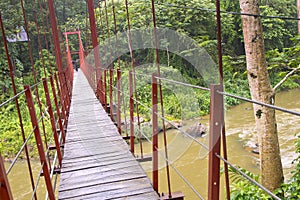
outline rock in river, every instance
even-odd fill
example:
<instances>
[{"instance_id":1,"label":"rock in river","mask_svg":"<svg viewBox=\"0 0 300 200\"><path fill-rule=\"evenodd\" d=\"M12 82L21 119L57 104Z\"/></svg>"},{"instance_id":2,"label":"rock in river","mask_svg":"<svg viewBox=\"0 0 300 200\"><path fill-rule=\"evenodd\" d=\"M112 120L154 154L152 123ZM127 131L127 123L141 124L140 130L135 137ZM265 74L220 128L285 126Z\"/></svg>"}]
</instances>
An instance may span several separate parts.
<instances>
[{"instance_id":1,"label":"rock in river","mask_svg":"<svg viewBox=\"0 0 300 200\"><path fill-rule=\"evenodd\" d=\"M206 132L206 127L200 123L197 123L193 125L186 130L187 133L194 137L202 137Z\"/></svg>"}]
</instances>

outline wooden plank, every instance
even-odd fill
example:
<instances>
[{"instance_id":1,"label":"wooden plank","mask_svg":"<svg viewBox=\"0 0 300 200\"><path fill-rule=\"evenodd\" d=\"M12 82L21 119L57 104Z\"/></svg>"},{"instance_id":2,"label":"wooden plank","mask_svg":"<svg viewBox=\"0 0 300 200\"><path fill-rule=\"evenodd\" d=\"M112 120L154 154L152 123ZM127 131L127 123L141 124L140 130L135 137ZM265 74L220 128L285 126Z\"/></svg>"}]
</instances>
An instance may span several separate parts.
<instances>
[{"instance_id":1,"label":"wooden plank","mask_svg":"<svg viewBox=\"0 0 300 200\"><path fill-rule=\"evenodd\" d=\"M120 149L125 150L127 145L122 139L123 138L110 137L100 138L96 138L93 140L83 138L81 140L79 136L76 141L72 140L68 144L67 146L71 146L70 151L74 148L77 152L77 149L86 147L87 146L93 148L91 147L95 146L94 148L104 149L103 148L111 147L112 151L114 149ZM102 144L102 146L99 146L99 144ZM89 150L91 149L86 149Z\"/></svg>"},{"instance_id":2,"label":"wooden plank","mask_svg":"<svg viewBox=\"0 0 300 200\"><path fill-rule=\"evenodd\" d=\"M134 195L130 196L129 195L115 198L113 199L118 200L124 200L128 199L133 200L137 200L146 199L144 200L152 199L156 199L158 198L156 192L154 195L151 191L150 193L143 193L139 194L135 193ZM94 196L94 200L96 197L98 196ZM93 198L89 198L89 197L86 199L91 199Z\"/></svg>"},{"instance_id":3,"label":"wooden plank","mask_svg":"<svg viewBox=\"0 0 300 200\"><path fill-rule=\"evenodd\" d=\"M77 162L83 162L87 160L94 159L103 159L111 157L120 156L118 155L124 156L124 153L117 151L116 152L112 152L108 155L109 154L104 154L100 152L99 154L91 155L87 157L88 156L84 156L68 157L64 157L67 158L63 160L64 167L67 164Z\"/></svg>"},{"instance_id":4,"label":"wooden plank","mask_svg":"<svg viewBox=\"0 0 300 200\"><path fill-rule=\"evenodd\" d=\"M83 188L78 189L75 193L71 190L65 192L61 199L104 199L121 198L133 196L138 195L140 196L140 199L147 199L142 195L145 194L149 197L149 190L151 191L152 187L150 186L149 188L149 179L147 178L139 178L141 179L130 180L119 182L109 183L107 184L93 185L89 187ZM155 193L151 192L153 199L158 199L158 197Z\"/></svg>"},{"instance_id":5,"label":"wooden plank","mask_svg":"<svg viewBox=\"0 0 300 200\"><path fill-rule=\"evenodd\" d=\"M76 143L75 144L79 142L90 142L96 143L108 141L119 141L123 143L123 139L118 136L118 134L116 137L115 133L111 133L110 135L92 135L88 136L88 135L79 136L75 136L68 141L69 145L70 144Z\"/></svg>"},{"instance_id":6,"label":"wooden plank","mask_svg":"<svg viewBox=\"0 0 300 200\"><path fill-rule=\"evenodd\" d=\"M123 140L115 126L94 95L81 71L75 74L78 76L74 81L73 94L71 106L65 146L64 151L63 165L61 171L61 175L58 199L110 199L114 198L119 199L158 199L158 196L153 189L150 181L140 165L129 151L127 143Z\"/></svg>"},{"instance_id":7,"label":"wooden plank","mask_svg":"<svg viewBox=\"0 0 300 200\"><path fill-rule=\"evenodd\" d=\"M97 167L110 168L114 166L115 165L122 165L120 164L125 163L128 165L134 161L128 161L128 157L122 157L124 158L120 158L117 160L113 159L104 161L100 160L92 160L79 163L71 164L67 165L62 168L62 172L75 171L83 170L85 169L89 169ZM84 162L84 166L83 164Z\"/></svg>"},{"instance_id":8,"label":"wooden plank","mask_svg":"<svg viewBox=\"0 0 300 200\"><path fill-rule=\"evenodd\" d=\"M98 165L94 165L94 166L90 164L89 168L84 166L80 167L77 165L72 165L65 168L63 168L63 173L74 172L75 170L75 172L80 170L84 170L88 169L90 173L93 173L94 171L101 172L111 170L118 170L127 171L125 170L129 167L135 167L136 169L136 163L131 161L124 161L124 162L112 164L108 167L105 165L100 166ZM73 176L75 176L74 174ZM92 169L93 168L95 169Z\"/></svg>"},{"instance_id":9,"label":"wooden plank","mask_svg":"<svg viewBox=\"0 0 300 200\"><path fill-rule=\"evenodd\" d=\"M131 166L129 167L133 169L129 171L126 171L130 169L112 170L108 170L104 171L98 170L100 168L91 168L87 170L81 170L68 173L66 174L70 177L62 179L63 182L64 180L64 184L61 184L60 192L72 190L78 190L85 187L90 187L95 185L112 183L123 182L129 180L134 180L147 177L143 172L137 173L134 169L138 169ZM101 176L98 176L98 173L102 173Z\"/></svg>"},{"instance_id":10,"label":"wooden plank","mask_svg":"<svg viewBox=\"0 0 300 200\"><path fill-rule=\"evenodd\" d=\"M86 156L103 153L108 153L112 152L121 151L125 153L127 150L126 146L123 144L119 144L118 146L110 144L104 144L101 146L94 146L92 147L87 145L81 144L80 146L74 147L73 147L69 145L65 145L65 150L66 158L69 157L69 158L81 156Z\"/></svg>"}]
</instances>

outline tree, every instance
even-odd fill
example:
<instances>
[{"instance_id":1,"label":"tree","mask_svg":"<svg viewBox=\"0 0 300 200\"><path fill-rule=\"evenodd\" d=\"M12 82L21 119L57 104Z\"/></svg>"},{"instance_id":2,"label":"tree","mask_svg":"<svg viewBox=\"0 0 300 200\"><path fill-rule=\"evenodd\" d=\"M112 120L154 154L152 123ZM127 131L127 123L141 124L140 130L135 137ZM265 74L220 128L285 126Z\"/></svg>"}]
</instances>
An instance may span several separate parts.
<instances>
[{"instance_id":1,"label":"tree","mask_svg":"<svg viewBox=\"0 0 300 200\"><path fill-rule=\"evenodd\" d=\"M263 35L261 19L256 15L260 15L258 3L258 0L240 0L241 13L247 13L255 15L253 16L243 15L242 19L247 66L248 80L250 88L250 92L253 100L259 101L264 103L273 104L274 102L274 93L270 83L269 75L268 75L266 59L265 55ZM277 127L275 115L275 110L255 104L253 104L257 132L259 137L260 153L261 183L267 188L272 191L279 187L283 181L283 173L278 138L277 131Z\"/></svg>"}]
</instances>

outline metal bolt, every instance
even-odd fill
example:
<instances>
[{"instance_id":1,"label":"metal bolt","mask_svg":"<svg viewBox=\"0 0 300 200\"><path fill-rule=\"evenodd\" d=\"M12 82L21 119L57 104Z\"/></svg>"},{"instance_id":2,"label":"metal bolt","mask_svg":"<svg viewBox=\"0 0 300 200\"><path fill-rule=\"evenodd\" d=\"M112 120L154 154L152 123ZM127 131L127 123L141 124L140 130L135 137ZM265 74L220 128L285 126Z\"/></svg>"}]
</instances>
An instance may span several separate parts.
<instances>
[{"instance_id":1,"label":"metal bolt","mask_svg":"<svg viewBox=\"0 0 300 200\"><path fill-rule=\"evenodd\" d=\"M220 124L217 122L215 122L215 126L218 126Z\"/></svg>"}]
</instances>

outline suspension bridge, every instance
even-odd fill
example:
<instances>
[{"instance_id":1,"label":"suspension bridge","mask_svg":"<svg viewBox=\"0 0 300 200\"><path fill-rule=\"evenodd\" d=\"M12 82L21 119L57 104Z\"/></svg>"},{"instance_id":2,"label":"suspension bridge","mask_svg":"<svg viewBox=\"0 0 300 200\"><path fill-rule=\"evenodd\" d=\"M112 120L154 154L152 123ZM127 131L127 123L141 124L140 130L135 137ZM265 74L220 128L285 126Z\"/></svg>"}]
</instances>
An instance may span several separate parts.
<instances>
[{"instance_id":1,"label":"suspension bridge","mask_svg":"<svg viewBox=\"0 0 300 200\"><path fill-rule=\"evenodd\" d=\"M1 108L14 102L19 117L21 134L24 142L9 167L5 168L2 156L0 156L0 199L13 199L14 195L10 187L11 183L8 177L11 173L21 154L25 154L29 177L28 181L32 192L31 199L40 199L37 190L43 179L46 199L183 199L185 194L181 191L173 191L171 180L171 170L180 177L199 199L220 199L220 176L221 162L224 163L226 194L226 198L230 199L228 167L232 167L242 176L253 184L259 187L274 199L281 199L249 177L233 164L228 161L227 154L223 101L224 96L239 99L299 116L300 113L275 106L255 101L223 92L222 79L220 12L217 3L217 19L219 50L219 69L221 80L219 84L211 84L209 88L202 87L160 77L159 49L156 28L154 0L152 4L153 30L156 58L157 73L141 74L148 77L151 87L151 96L152 108L147 108L151 114L152 139L144 134L140 128L139 107L145 106L140 102L135 90L136 78L139 74L134 71L135 64L132 49L132 43L128 2L125 2L127 15L128 31L128 47L132 64L132 69L127 76L119 67L115 69L111 66L104 68L101 59L98 40L97 25L94 12L94 4L92 0L87 1L92 44L93 48L92 57L93 63L88 63L86 57L88 50L84 50L81 38L81 31L64 32L66 51L62 51L53 0L48 0L46 7L49 11L56 65L57 71L51 71L49 75L45 72L45 77L39 82L34 75L34 85L25 85L23 91L16 91L14 69L7 43L2 17L0 18L3 42L7 58L7 63L10 73L14 96L1 104ZM167 120L164 114L162 82L165 81L177 85L206 91L210 93L210 112L209 145L202 144L198 139L182 130L175 124ZM192 185L188 179L170 162L165 123L169 123L182 134L201 146L208 152L208 180L202 180L198 183L207 182L207 195L198 193L198 185ZM135 143L138 139L136 131L152 144L152 153L150 157L142 154L138 159L135 155ZM29 144L33 137L40 162L40 170L35 178L33 172ZM26 99L27 110L33 129L28 134L23 126L24 116L22 116L24 105L20 102L22 98ZM167 177L165 182L159 184L159 157L163 158ZM79 51L71 52L69 45L69 35L74 35L78 37ZM162 151L159 151L158 137L159 129L159 120L163 121L162 130L163 138ZM51 140L47 139L45 127L45 115L49 116L49 121L51 129ZM139 162L152 162L152 169L150 174L145 172ZM78 54L80 69L74 72L72 54ZM125 94L121 84L125 76L129 79L128 86L129 94ZM125 96L129 97L129 110L122 113ZM23 1L21 0L25 24L25 30L28 31ZM28 40L28 49L33 64L32 49ZM116 42L115 50L120 64L120 58L118 50L118 43ZM167 185L167 191L162 191L158 185ZM44 109L41 100L41 95L45 96ZM126 115L129 111L129 122L126 121ZM107 53L112 53L113 49L106 49ZM43 37L36 22L38 33ZM125 131L121 123L125 120ZM115 11L113 6L113 15L115 20ZM221 157L221 145L224 150ZM139 148L142 152L142 141ZM33 67L32 72L36 74ZM116 30L116 20L114 26Z\"/></svg>"}]
</instances>

